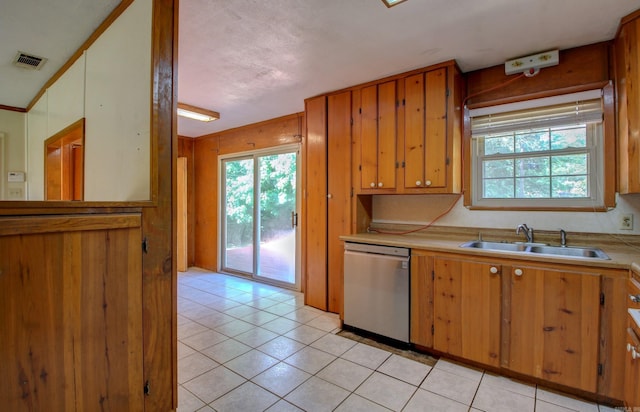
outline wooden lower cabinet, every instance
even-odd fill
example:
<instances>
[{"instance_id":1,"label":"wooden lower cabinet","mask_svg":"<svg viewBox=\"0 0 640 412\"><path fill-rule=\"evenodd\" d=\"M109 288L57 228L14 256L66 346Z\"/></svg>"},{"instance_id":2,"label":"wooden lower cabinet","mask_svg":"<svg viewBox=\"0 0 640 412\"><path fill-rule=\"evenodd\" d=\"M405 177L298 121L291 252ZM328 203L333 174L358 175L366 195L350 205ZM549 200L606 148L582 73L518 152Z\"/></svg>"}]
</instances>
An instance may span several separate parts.
<instances>
[{"instance_id":1,"label":"wooden lower cabinet","mask_svg":"<svg viewBox=\"0 0 640 412\"><path fill-rule=\"evenodd\" d=\"M411 268L411 342L418 346L498 369L508 370L545 381L619 400L623 398L624 360L621 351L626 325L621 323L626 313L626 286L626 270L614 269L468 256L412 249ZM639 358L634 364L640 368Z\"/></svg>"},{"instance_id":2,"label":"wooden lower cabinet","mask_svg":"<svg viewBox=\"0 0 640 412\"><path fill-rule=\"evenodd\" d=\"M500 366L500 335L501 319L500 315L501 299L501 266L495 264L458 259L434 257L434 296L433 300L434 324L433 346L435 350L495 367Z\"/></svg>"},{"instance_id":3,"label":"wooden lower cabinet","mask_svg":"<svg viewBox=\"0 0 640 412\"><path fill-rule=\"evenodd\" d=\"M627 351L625 369L625 384L624 391L625 403L630 407L636 407L640 406L640 338L636 334L632 328L627 328Z\"/></svg>"},{"instance_id":4,"label":"wooden lower cabinet","mask_svg":"<svg viewBox=\"0 0 640 412\"><path fill-rule=\"evenodd\" d=\"M414 250L411 255L410 306L410 341L415 344L430 349L433 345L433 282L432 278L433 268L433 257L428 254L424 254Z\"/></svg>"},{"instance_id":5,"label":"wooden lower cabinet","mask_svg":"<svg viewBox=\"0 0 640 412\"><path fill-rule=\"evenodd\" d=\"M509 311L506 315L510 323L509 342L509 356L505 366L511 370L545 380L595 393L597 388L598 366L599 308L600 296L600 278L599 274L565 271L530 266L514 265L510 274L510 302Z\"/></svg>"}]
</instances>

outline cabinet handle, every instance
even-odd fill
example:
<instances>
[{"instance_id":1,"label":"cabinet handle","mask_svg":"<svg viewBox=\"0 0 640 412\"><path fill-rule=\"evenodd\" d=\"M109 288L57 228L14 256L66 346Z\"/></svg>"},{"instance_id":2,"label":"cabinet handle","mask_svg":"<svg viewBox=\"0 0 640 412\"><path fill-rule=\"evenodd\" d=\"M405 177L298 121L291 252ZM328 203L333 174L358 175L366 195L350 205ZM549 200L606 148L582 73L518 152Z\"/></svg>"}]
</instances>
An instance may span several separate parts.
<instances>
[{"instance_id":1,"label":"cabinet handle","mask_svg":"<svg viewBox=\"0 0 640 412\"><path fill-rule=\"evenodd\" d=\"M419 180L416 181L416 186L421 186L422 182Z\"/></svg>"},{"instance_id":2,"label":"cabinet handle","mask_svg":"<svg viewBox=\"0 0 640 412\"><path fill-rule=\"evenodd\" d=\"M631 343L627 343L626 349L627 347L627 352L630 352L633 347Z\"/></svg>"},{"instance_id":3,"label":"cabinet handle","mask_svg":"<svg viewBox=\"0 0 640 412\"><path fill-rule=\"evenodd\" d=\"M383 183L381 182L379 182L378 185L378 187L383 187Z\"/></svg>"},{"instance_id":4,"label":"cabinet handle","mask_svg":"<svg viewBox=\"0 0 640 412\"><path fill-rule=\"evenodd\" d=\"M327 198L330 199L333 197L332 194L327 194Z\"/></svg>"},{"instance_id":5,"label":"cabinet handle","mask_svg":"<svg viewBox=\"0 0 640 412\"><path fill-rule=\"evenodd\" d=\"M370 185L370 187L375 188L376 186L376 185L373 181Z\"/></svg>"},{"instance_id":6,"label":"cabinet handle","mask_svg":"<svg viewBox=\"0 0 640 412\"><path fill-rule=\"evenodd\" d=\"M522 276L523 274L523 270L518 268L514 270L514 274L517 276Z\"/></svg>"},{"instance_id":7,"label":"cabinet handle","mask_svg":"<svg viewBox=\"0 0 640 412\"><path fill-rule=\"evenodd\" d=\"M499 270L498 269L497 267L491 267L489 270L491 274L497 274Z\"/></svg>"},{"instance_id":8,"label":"cabinet handle","mask_svg":"<svg viewBox=\"0 0 640 412\"><path fill-rule=\"evenodd\" d=\"M640 303L640 295L636 295L630 294L629 297L632 302L636 303Z\"/></svg>"},{"instance_id":9,"label":"cabinet handle","mask_svg":"<svg viewBox=\"0 0 640 412\"><path fill-rule=\"evenodd\" d=\"M430 180L426 180L425 183L426 186L431 186L432 182Z\"/></svg>"}]
</instances>

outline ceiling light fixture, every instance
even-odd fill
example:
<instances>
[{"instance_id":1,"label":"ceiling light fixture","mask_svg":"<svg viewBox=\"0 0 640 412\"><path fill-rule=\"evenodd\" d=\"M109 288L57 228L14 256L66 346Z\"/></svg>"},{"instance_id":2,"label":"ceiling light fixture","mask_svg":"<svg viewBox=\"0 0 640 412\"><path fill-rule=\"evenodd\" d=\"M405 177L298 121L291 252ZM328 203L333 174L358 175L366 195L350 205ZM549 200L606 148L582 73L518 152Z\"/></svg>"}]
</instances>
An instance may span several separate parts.
<instances>
[{"instance_id":1,"label":"ceiling light fixture","mask_svg":"<svg viewBox=\"0 0 640 412\"><path fill-rule=\"evenodd\" d=\"M383 2L387 7L391 7L401 3L407 0L382 0Z\"/></svg>"},{"instance_id":2,"label":"ceiling light fixture","mask_svg":"<svg viewBox=\"0 0 640 412\"><path fill-rule=\"evenodd\" d=\"M181 103L177 103L177 115L188 118L205 122L209 122L220 119L220 114L217 112Z\"/></svg>"}]
</instances>

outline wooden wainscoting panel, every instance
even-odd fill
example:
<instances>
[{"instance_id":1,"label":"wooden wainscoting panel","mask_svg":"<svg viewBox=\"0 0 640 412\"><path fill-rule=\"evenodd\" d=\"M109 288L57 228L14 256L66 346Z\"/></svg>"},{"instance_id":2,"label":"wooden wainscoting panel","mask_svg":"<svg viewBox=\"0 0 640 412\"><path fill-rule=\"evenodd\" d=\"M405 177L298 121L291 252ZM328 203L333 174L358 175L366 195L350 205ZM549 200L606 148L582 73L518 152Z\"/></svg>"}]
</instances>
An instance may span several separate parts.
<instances>
[{"instance_id":1,"label":"wooden wainscoting panel","mask_svg":"<svg viewBox=\"0 0 640 412\"><path fill-rule=\"evenodd\" d=\"M140 217L138 214L138 226L121 228L118 219L114 219L114 228L101 228L93 230L76 230L76 225L68 224L66 233L58 228L43 234L40 226L43 219L38 217L23 219L33 221L34 232L24 230L22 234L0 235L0 334L2 341L0 356L3 372L0 376L0 398L6 410L16 411L29 410L143 410L142 265Z\"/></svg>"}]
</instances>

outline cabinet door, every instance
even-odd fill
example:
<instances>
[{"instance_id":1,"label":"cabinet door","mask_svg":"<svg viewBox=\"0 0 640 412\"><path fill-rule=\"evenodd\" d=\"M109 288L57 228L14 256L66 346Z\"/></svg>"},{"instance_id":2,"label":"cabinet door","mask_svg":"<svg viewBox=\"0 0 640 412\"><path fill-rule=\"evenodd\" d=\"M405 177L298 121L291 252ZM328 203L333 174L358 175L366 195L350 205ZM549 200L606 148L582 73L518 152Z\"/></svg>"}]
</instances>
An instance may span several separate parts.
<instances>
[{"instance_id":1,"label":"cabinet door","mask_svg":"<svg viewBox=\"0 0 640 412\"><path fill-rule=\"evenodd\" d=\"M405 187L410 188L416 188L423 187L424 181L425 150L424 141L425 137L424 133L425 127L425 105L424 74L422 73L405 78L405 138Z\"/></svg>"},{"instance_id":2,"label":"cabinet door","mask_svg":"<svg viewBox=\"0 0 640 412\"><path fill-rule=\"evenodd\" d=\"M425 77L425 153L424 172L425 180L424 185L428 188L442 188L447 186L447 181L446 177L448 164L447 151L447 68L442 68L437 70L426 72Z\"/></svg>"},{"instance_id":3,"label":"cabinet door","mask_svg":"<svg viewBox=\"0 0 640 412\"><path fill-rule=\"evenodd\" d=\"M378 189L395 189L396 185L396 168L397 158L396 154L397 116L396 108L397 104L396 95L396 82L392 81L378 85L379 96L378 103Z\"/></svg>"},{"instance_id":4,"label":"cabinet door","mask_svg":"<svg viewBox=\"0 0 640 412\"><path fill-rule=\"evenodd\" d=\"M351 188L351 92L345 92L340 94L328 96L327 103L327 154L328 189L327 202L328 214L327 225L328 275L328 311L342 314L343 300L344 242L340 240L339 236L349 234L351 226L350 212Z\"/></svg>"},{"instance_id":5,"label":"cabinet door","mask_svg":"<svg viewBox=\"0 0 640 412\"><path fill-rule=\"evenodd\" d=\"M501 265L435 257L434 262L434 339L433 346L436 350L495 367L500 365L501 290Z\"/></svg>"},{"instance_id":6,"label":"cabinet door","mask_svg":"<svg viewBox=\"0 0 640 412\"><path fill-rule=\"evenodd\" d=\"M627 352L625 372L625 384L624 390L625 398L624 400L627 405L631 407L640 405L640 342L633 329L629 328L627 330ZM633 352L633 348L635 348L636 354L634 359Z\"/></svg>"},{"instance_id":7,"label":"cabinet door","mask_svg":"<svg viewBox=\"0 0 640 412\"><path fill-rule=\"evenodd\" d=\"M448 142L447 129L447 68L442 68L422 74L418 74L405 79L405 188L445 188L447 184L447 146Z\"/></svg>"},{"instance_id":8,"label":"cabinet door","mask_svg":"<svg viewBox=\"0 0 640 412\"><path fill-rule=\"evenodd\" d=\"M433 337L432 333L433 321L433 283L432 274L433 268L432 264L433 258L412 250L411 261L411 316L410 339L411 343L430 348L433 344Z\"/></svg>"},{"instance_id":9,"label":"cabinet door","mask_svg":"<svg viewBox=\"0 0 640 412\"><path fill-rule=\"evenodd\" d=\"M514 267L511 274L509 353L508 368L512 370L560 384L592 392L596 391L598 359L599 309L600 279L598 274L562 271L532 267Z\"/></svg>"},{"instance_id":10,"label":"cabinet door","mask_svg":"<svg viewBox=\"0 0 640 412\"><path fill-rule=\"evenodd\" d=\"M378 147L377 143L378 135L378 102L377 85L372 86L361 89L361 135L360 139L361 161L361 189L376 189L378 180L377 166L378 162Z\"/></svg>"},{"instance_id":11,"label":"cabinet door","mask_svg":"<svg viewBox=\"0 0 640 412\"><path fill-rule=\"evenodd\" d=\"M304 249L305 257L305 304L327 311L327 187L327 170L326 121L327 117L326 108L326 96L320 96L306 101L307 144L305 153L306 173L306 189L304 195L306 236Z\"/></svg>"},{"instance_id":12,"label":"cabinet door","mask_svg":"<svg viewBox=\"0 0 640 412\"><path fill-rule=\"evenodd\" d=\"M361 136L360 140L361 160L361 189L396 189L396 147L397 125L396 102L396 81L391 81L382 84L366 87L361 90Z\"/></svg>"},{"instance_id":13,"label":"cabinet door","mask_svg":"<svg viewBox=\"0 0 640 412\"><path fill-rule=\"evenodd\" d=\"M618 117L619 167L619 191L624 194L631 193L640 193L640 153L634 149L640 142L640 92L637 87L640 82L640 47L638 43L640 38L640 18L636 18L622 25L615 43L616 59L616 84Z\"/></svg>"}]
</instances>

